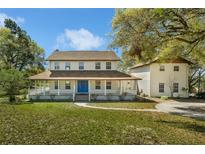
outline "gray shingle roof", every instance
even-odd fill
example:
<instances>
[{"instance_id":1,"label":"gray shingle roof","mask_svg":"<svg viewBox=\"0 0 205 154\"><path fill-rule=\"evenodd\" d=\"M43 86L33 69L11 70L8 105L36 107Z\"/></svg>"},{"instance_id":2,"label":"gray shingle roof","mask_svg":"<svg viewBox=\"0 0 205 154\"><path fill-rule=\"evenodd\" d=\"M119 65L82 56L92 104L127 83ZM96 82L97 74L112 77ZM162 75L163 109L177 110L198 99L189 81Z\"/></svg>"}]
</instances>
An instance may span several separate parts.
<instances>
[{"instance_id":1,"label":"gray shingle roof","mask_svg":"<svg viewBox=\"0 0 205 154\"><path fill-rule=\"evenodd\" d=\"M118 71L103 71L97 70L99 71L91 70L82 70L84 71L74 70L67 71L59 70L47 71L44 72L30 77L30 79L37 80L57 79L129 79L127 80L131 79L140 80L140 78L134 77L128 74L123 73Z\"/></svg>"},{"instance_id":2,"label":"gray shingle roof","mask_svg":"<svg viewBox=\"0 0 205 154\"><path fill-rule=\"evenodd\" d=\"M115 53L114 51L54 51L48 58L48 60L54 60L76 61L91 61L95 60L102 61L119 61L120 59Z\"/></svg>"}]
</instances>

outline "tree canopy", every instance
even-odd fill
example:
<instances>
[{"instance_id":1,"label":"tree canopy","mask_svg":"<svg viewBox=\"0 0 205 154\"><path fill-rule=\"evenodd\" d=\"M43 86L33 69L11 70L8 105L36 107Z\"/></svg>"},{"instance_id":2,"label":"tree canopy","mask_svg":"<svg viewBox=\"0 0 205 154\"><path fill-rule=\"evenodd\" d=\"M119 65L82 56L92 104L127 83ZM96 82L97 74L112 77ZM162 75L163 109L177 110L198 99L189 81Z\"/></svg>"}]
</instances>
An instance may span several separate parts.
<instances>
[{"instance_id":1,"label":"tree canopy","mask_svg":"<svg viewBox=\"0 0 205 154\"><path fill-rule=\"evenodd\" d=\"M4 21L5 25L4 27L0 28L0 84L1 94L8 96L9 96L11 102L15 101L15 95L19 95L21 90L27 87L28 87L28 82L26 80L27 77L33 74L41 72L44 68L43 63L44 65L44 49L38 46L38 44L30 38L30 36L13 21L11 19L7 19Z\"/></svg>"},{"instance_id":2,"label":"tree canopy","mask_svg":"<svg viewBox=\"0 0 205 154\"><path fill-rule=\"evenodd\" d=\"M112 22L113 34L113 41L110 47L115 47L122 48L123 52L128 52L132 56L137 56L137 60L146 61L154 58L158 56L164 58L168 57L181 56L189 59L201 65L205 65L205 53L204 49L205 41L205 9L117 9L114 17Z\"/></svg>"},{"instance_id":3,"label":"tree canopy","mask_svg":"<svg viewBox=\"0 0 205 154\"><path fill-rule=\"evenodd\" d=\"M40 47L37 44L37 43L32 40L31 39L29 35L23 30L13 21L9 19L5 19L5 26L4 28L0 28L0 58L1 68L4 69L16 69L20 71L25 70L29 70L39 68L43 69L44 54L44 50Z\"/></svg>"}]
</instances>

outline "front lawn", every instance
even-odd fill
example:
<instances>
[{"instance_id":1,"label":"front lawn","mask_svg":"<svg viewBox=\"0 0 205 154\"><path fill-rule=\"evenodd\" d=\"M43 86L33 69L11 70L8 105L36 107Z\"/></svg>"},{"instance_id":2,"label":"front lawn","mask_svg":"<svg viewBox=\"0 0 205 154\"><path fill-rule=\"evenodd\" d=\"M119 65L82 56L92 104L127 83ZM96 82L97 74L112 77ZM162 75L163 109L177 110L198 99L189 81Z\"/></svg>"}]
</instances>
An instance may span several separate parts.
<instances>
[{"instance_id":1,"label":"front lawn","mask_svg":"<svg viewBox=\"0 0 205 154\"><path fill-rule=\"evenodd\" d=\"M137 109L155 109L155 105L158 103L150 102L103 102L101 103L89 103L89 105L100 107L115 108L122 108Z\"/></svg>"},{"instance_id":2,"label":"front lawn","mask_svg":"<svg viewBox=\"0 0 205 154\"><path fill-rule=\"evenodd\" d=\"M0 144L205 144L205 122L185 117L184 117L162 113L126 111L120 111L102 110L79 107L71 103L36 103L34 104L10 105L4 104L0 104Z\"/></svg>"}]
</instances>

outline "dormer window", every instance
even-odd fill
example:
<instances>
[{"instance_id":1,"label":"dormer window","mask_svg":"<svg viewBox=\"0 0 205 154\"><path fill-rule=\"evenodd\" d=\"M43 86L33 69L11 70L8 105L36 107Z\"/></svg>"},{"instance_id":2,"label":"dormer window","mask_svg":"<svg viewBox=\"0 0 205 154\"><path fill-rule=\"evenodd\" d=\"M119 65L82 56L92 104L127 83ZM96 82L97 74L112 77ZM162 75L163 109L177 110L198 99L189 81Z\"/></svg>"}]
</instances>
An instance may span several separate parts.
<instances>
[{"instance_id":1,"label":"dormer window","mask_svg":"<svg viewBox=\"0 0 205 154\"><path fill-rule=\"evenodd\" d=\"M84 62L79 62L79 70L84 70Z\"/></svg>"},{"instance_id":2,"label":"dormer window","mask_svg":"<svg viewBox=\"0 0 205 154\"><path fill-rule=\"evenodd\" d=\"M65 62L65 70L70 70L70 62Z\"/></svg>"},{"instance_id":3,"label":"dormer window","mask_svg":"<svg viewBox=\"0 0 205 154\"><path fill-rule=\"evenodd\" d=\"M111 62L106 62L106 70L111 70Z\"/></svg>"},{"instance_id":4,"label":"dormer window","mask_svg":"<svg viewBox=\"0 0 205 154\"><path fill-rule=\"evenodd\" d=\"M60 68L59 62L54 62L54 68L55 70L59 70Z\"/></svg>"},{"instance_id":5,"label":"dormer window","mask_svg":"<svg viewBox=\"0 0 205 154\"><path fill-rule=\"evenodd\" d=\"M160 65L160 71L165 71L165 66L164 65Z\"/></svg>"},{"instance_id":6,"label":"dormer window","mask_svg":"<svg viewBox=\"0 0 205 154\"><path fill-rule=\"evenodd\" d=\"M96 70L100 70L101 68L101 63L100 62L96 62L95 64L95 68Z\"/></svg>"},{"instance_id":7,"label":"dormer window","mask_svg":"<svg viewBox=\"0 0 205 154\"><path fill-rule=\"evenodd\" d=\"M179 66L174 66L174 71L179 71Z\"/></svg>"}]
</instances>

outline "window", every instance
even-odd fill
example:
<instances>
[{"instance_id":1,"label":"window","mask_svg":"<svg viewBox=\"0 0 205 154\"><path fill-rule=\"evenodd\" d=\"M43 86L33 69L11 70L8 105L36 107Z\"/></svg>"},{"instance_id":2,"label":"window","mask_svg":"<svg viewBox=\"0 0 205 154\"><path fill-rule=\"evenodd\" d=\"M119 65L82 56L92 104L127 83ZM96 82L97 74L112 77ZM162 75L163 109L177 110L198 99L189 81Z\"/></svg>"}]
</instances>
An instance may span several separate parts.
<instances>
[{"instance_id":1,"label":"window","mask_svg":"<svg viewBox=\"0 0 205 154\"><path fill-rule=\"evenodd\" d=\"M65 70L70 70L70 62L65 62Z\"/></svg>"},{"instance_id":2,"label":"window","mask_svg":"<svg viewBox=\"0 0 205 154\"><path fill-rule=\"evenodd\" d=\"M95 89L101 89L101 82L98 80L96 80L95 83Z\"/></svg>"},{"instance_id":3,"label":"window","mask_svg":"<svg viewBox=\"0 0 205 154\"><path fill-rule=\"evenodd\" d=\"M160 93L164 93L164 83L159 83L159 91Z\"/></svg>"},{"instance_id":4,"label":"window","mask_svg":"<svg viewBox=\"0 0 205 154\"><path fill-rule=\"evenodd\" d=\"M84 62L79 62L79 70L84 70Z\"/></svg>"},{"instance_id":5,"label":"window","mask_svg":"<svg viewBox=\"0 0 205 154\"><path fill-rule=\"evenodd\" d=\"M59 62L55 62L54 64L54 68L55 70L59 70L60 68Z\"/></svg>"},{"instance_id":6,"label":"window","mask_svg":"<svg viewBox=\"0 0 205 154\"><path fill-rule=\"evenodd\" d=\"M165 71L165 66L164 65L160 65L160 71Z\"/></svg>"},{"instance_id":7,"label":"window","mask_svg":"<svg viewBox=\"0 0 205 154\"><path fill-rule=\"evenodd\" d=\"M106 68L107 70L111 70L111 62L106 62Z\"/></svg>"},{"instance_id":8,"label":"window","mask_svg":"<svg viewBox=\"0 0 205 154\"><path fill-rule=\"evenodd\" d=\"M101 69L101 63L100 62L96 62L95 65L95 69L97 70Z\"/></svg>"},{"instance_id":9,"label":"window","mask_svg":"<svg viewBox=\"0 0 205 154\"><path fill-rule=\"evenodd\" d=\"M173 91L174 93L178 93L179 89L179 84L177 83L173 83Z\"/></svg>"},{"instance_id":10,"label":"window","mask_svg":"<svg viewBox=\"0 0 205 154\"><path fill-rule=\"evenodd\" d=\"M174 66L174 71L179 71L179 66Z\"/></svg>"},{"instance_id":11,"label":"window","mask_svg":"<svg viewBox=\"0 0 205 154\"><path fill-rule=\"evenodd\" d=\"M106 84L106 89L111 89L111 81L107 81Z\"/></svg>"},{"instance_id":12,"label":"window","mask_svg":"<svg viewBox=\"0 0 205 154\"><path fill-rule=\"evenodd\" d=\"M71 89L71 82L69 81L65 81L65 89Z\"/></svg>"},{"instance_id":13,"label":"window","mask_svg":"<svg viewBox=\"0 0 205 154\"><path fill-rule=\"evenodd\" d=\"M56 80L54 84L54 89L58 89L58 81Z\"/></svg>"}]
</instances>

